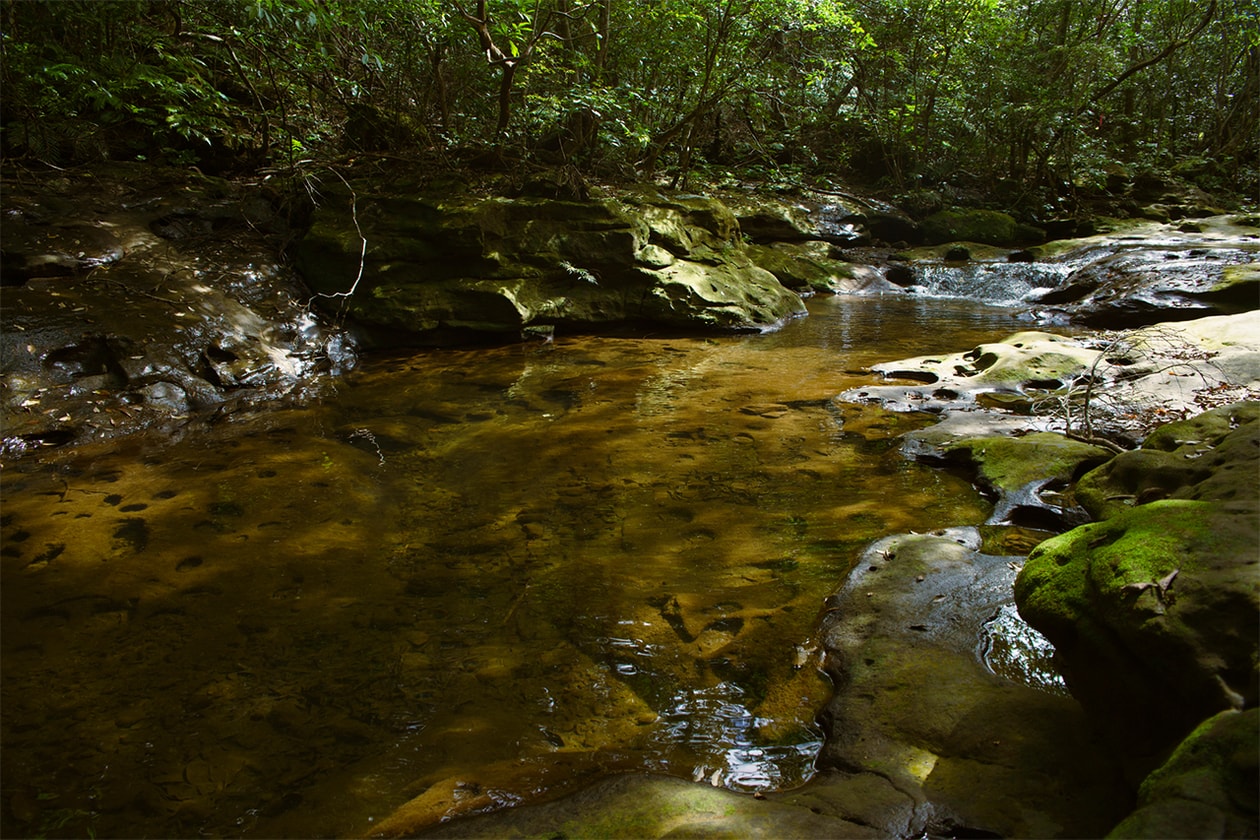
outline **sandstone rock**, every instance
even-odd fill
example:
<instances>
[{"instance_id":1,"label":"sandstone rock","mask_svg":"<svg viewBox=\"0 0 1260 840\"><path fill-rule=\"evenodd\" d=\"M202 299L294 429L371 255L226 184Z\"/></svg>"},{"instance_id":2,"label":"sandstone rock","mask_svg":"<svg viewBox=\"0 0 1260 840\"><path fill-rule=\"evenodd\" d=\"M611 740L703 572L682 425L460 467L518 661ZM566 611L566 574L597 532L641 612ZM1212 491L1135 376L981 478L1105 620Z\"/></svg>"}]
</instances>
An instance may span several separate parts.
<instances>
[{"instance_id":1,"label":"sandstone rock","mask_svg":"<svg viewBox=\"0 0 1260 840\"><path fill-rule=\"evenodd\" d=\"M825 238L813 218L817 208L803 202L787 202L747 195L728 195L722 195L723 202L729 206L737 218L742 233L755 243L798 242Z\"/></svg>"},{"instance_id":2,"label":"sandstone rock","mask_svg":"<svg viewBox=\"0 0 1260 840\"><path fill-rule=\"evenodd\" d=\"M905 383L852 388L839 396L842 401L877 402L895 410L945 412L985 407L1024 417L1022 430L1063 430L1070 419L1072 433L1099 437L1102 430L1135 445L1152 427L1170 419L1202 411L1203 407L1250 397L1260 391L1260 313L1256 311L1074 339L1045 332L1028 331L960 353L924 356L873 366L872 371Z\"/></svg>"},{"instance_id":3,"label":"sandstone rock","mask_svg":"<svg viewBox=\"0 0 1260 840\"><path fill-rule=\"evenodd\" d=\"M901 379L921 383L916 385L881 385L852 389L839 396L841 400L872 401L911 410L944 410L975 406L978 394L993 393L1024 395L1030 391L1054 390L1063 386L1089 367L1099 357L1097 352L1072 339L1048 333L1031 331L1014 334L1002 341L978 346L966 352L919 357L876 365L871 369L889 379Z\"/></svg>"},{"instance_id":4,"label":"sandstone rock","mask_svg":"<svg viewBox=\"0 0 1260 840\"><path fill-rule=\"evenodd\" d=\"M978 657L987 622L1010 598L1010 583L1015 574L1007 558L982 554L976 529L958 528L931 535L899 535L876 542L864 555L842 589L827 600L822 631L828 672L838 687L822 718L828 737L817 766L829 772L785 800L874 825L883 836L918 836L924 833L981 836L1092 836L1114 823L1119 798L1108 760L1094 751L1079 707L1067 696L1048 693L994 674Z\"/></svg>"},{"instance_id":5,"label":"sandstone rock","mask_svg":"<svg viewBox=\"0 0 1260 840\"><path fill-rule=\"evenodd\" d=\"M1256 631L1260 623L1260 584L1257 580L1260 499L1255 496L1254 479L1260 460L1260 420L1240 421L1254 409L1218 409L1240 423L1217 444L1203 471L1163 470L1158 480L1171 497L1115 511L1114 485L1126 491L1122 498L1137 503L1151 453L1131 453L1101 468L1103 476L1082 478L1086 500L1110 517L1042 543L1029 557L1014 589L1022 615L1054 642L1073 693L1100 720L1138 778L1162 761L1172 747L1203 719L1219 711L1254 706L1260 694ZM1206 444L1183 441L1172 454L1174 461ZM1182 439L1175 429L1164 436ZM1154 455L1161 464L1171 459Z\"/></svg>"},{"instance_id":6,"label":"sandstone rock","mask_svg":"<svg viewBox=\"0 0 1260 840\"><path fill-rule=\"evenodd\" d=\"M1147 502L1171 498L1244 504L1256 500L1256 451L1260 444L1260 402L1247 402L1211 410L1186 420L1167 424L1149 436L1140 449L1119 454L1110 462L1084 476L1076 489L1077 500L1097 519L1105 519Z\"/></svg>"},{"instance_id":7,"label":"sandstone rock","mask_svg":"<svg viewBox=\"0 0 1260 840\"><path fill-rule=\"evenodd\" d=\"M1168 761L1148 776L1139 789L1138 808L1108 834L1108 838L1227 838L1260 836L1260 805L1257 801L1260 779L1257 745L1260 741L1260 710L1252 708L1242 712L1224 711L1207 720L1180 744Z\"/></svg>"},{"instance_id":8,"label":"sandstone rock","mask_svg":"<svg viewBox=\"0 0 1260 840\"><path fill-rule=\"evenodd\" d=\"M647 187L589 200L484 197L470 194L395 196L369 183L335 194L318 210L310 232L294 249L298 266L326 306L347 312L379 343L439 343L485 336L514 339L526 327L557 326L585 329L650 324L677 329L767 329L804 312L800 298L752 263L743 247L736 218L721 202L696 196L669 194Z\"/></svg>"},{"instance_id":9,"label":"sandstone rock","mask_svg":"<svg viewBox=\"0 0 1260 840\"><path fill-rule=\"evenodd\" d=\"M654 838L681 837L797 838L876 838L884 835L868 826L780 803L768 798L756 799L714 787L666 777L629 774L606 779L577 794L552 803L496 813L466 821L456 821L425 833L429 837L541 836Z\"/></svg>"},{"instance_id":10,"label":"sandstone rock","mask_svg":"<svg viewBox=\"0 0 1260 840\"><path fill-rule=\"evenodd\" d=\"M0 336L4 399L0 406L5 452L18 453L44 446L107 439L155 425L174 428L202 409L226 410L302 390L326 371L353 364L354 348L343 334L311 315L305 306L309 294L290 269L278 262L270 235L284 231L283 217L263 195L193 173L126 164L111 164L63 175L33 176L5 186L4 321Z\"/></svg>"},{"instance_id":11,"label":"sandstone rock","mask_svg":"<svg viewBox=\"0 0 1260 840\"><path fill-rule=\"evenodd\" d=\"M1246 217L1216 215L1197 220L1195 228L1174 232L1170 225L1150 221L1117 223L1105 234L1049 243L1038 248L1039 259L1052 261L1070 269L1059 282L1029 296L1036 316L1045 320L1064 320L1094 327L1118 329L1251 311L1260 303L1260 276L1255 269L1258 249L1254 229L1248 226Z\"/></svg>"},{"instance_id":12,"label":"sandstone rock","mask_svg":"<svg viewBox=\"0 0 1260 840\"><path fill-rule=\"evenodd\" d=\"M810 293L815 292L832 293L850 286L855 278L854 266L832 257L829 246L822 242L800 243L779 242L769 245L748 247L749 255L755 264L773 274L782 285L795 291Z\"/></svg>"}]
</instances>

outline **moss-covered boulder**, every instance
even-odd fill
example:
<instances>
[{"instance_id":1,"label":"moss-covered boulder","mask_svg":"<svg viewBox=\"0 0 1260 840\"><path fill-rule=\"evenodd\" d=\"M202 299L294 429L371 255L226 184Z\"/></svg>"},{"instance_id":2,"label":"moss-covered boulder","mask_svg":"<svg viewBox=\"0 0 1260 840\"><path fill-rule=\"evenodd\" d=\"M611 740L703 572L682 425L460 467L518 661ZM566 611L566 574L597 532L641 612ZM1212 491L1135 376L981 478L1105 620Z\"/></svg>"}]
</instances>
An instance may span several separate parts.
<instances>
[{"instance_id":1,"label":"moss-covered boulder","mask_svg":"<svg viewBox=\"0 0 1260 840\"><path fill-rule=\"evenodd\" d=\"M1249 498L1215 501L1168 499L1142 504L1042 543L1030 554L1014 588L1021 615L1054 643L1071 691L1104 726L1113 744L1126 756L1137 779L1159 764L1182 738L1204 718L1223 710L1254 706L1260 696L1260 679L1257 672L1257 633L1260 628L1260 523L1254 489ZM1238 468L1255 477L1257 462L1254 447L1250 458Z\"/></svg>"},{"instance_id":2,"label":"moss-covered boulder","mask_svg":"<svg viewBox=\"0 0 1260 840\"><path fill-rule=\"evenodd\" d=\"M765 244L780 242L801 242L826 238L815 220L817 209L816 204L797 201L785 201L767 197L748 194L726 194L721 197L724 204L730 207L738 220L743 235L754 243Z\"/></svg>"},{"instance_id":3,"label":"moss-covered boulder","mask_svg":"<svg viewBox=\"0 0 1260 840\"><path fill-rule=\"evenodd\" d=\"M1208 719L1180 744L1168 761L1148 776L1139 789L1137 809L1109 833L1108 838L1145 838L1149 840L1168 838L1231 838L1260 837L1260 710L1252 708L1242 712L1226 711Z\"/></svg>"},{"instance_id":4,"label":"moss-covered boulder","mask_svg":"<svg viewBox=\"0 0 1260 840\"><path fill-rule=\"evenodd\" d=\"M987 487L1000 492L1013 492L1033 482L1051 480L1067 483L1085 470L1109 460L1113 454L1107 449L1078 441L1053 432L1040 432L1018 437L992 437L968 438L946 446L944 451L973 466L979 480Z\"/></svg>"},{"instance_id":5,"label":"moss-covered boulder","mask_svg":"<svg viewBox=\"0 0 1260 840\"><path fill-rule=\"evenodd\" d=\"M735 216L720 201L644 188L583 200L488 196L458 190L445 194L421 190L400 195L397 186L368 181L329 191L308 232L293 250L297 266L326 307L349 315L378 343L435 343L487 335L512 338L527 330L565 326L586 330L641 323L680 329L767 329L804 312L800 298L754 264L745 251Z\"/></svg>"},{"instance_id":6,"label":"moss-covered boulder","mask_svg":"<svg viewBox=\"0 0 1260 840\"><path fill-rule=\"evenodd\" d=\"M1260 402L1246 402L1210 410L1192 418L1162 426L1148 437L1140 449L1122 453L1109 463L1083 477L1076 490L1077 500L1096 518L1107 518L1144 503L1167 498L1252 504L1257 494L1257 454L1260 450Z\"/></svg>"},{"instance_id":7,"label":"moss-covered boulder","mask_svg":"<svg viewBox=\"0 0 1260 840\"><path fill-rule=\"evenodd\" d=\"M1045 239L1044 232L1018 223L1013 217L1000 211L981 209L948 209L933 214L923 221L921 226L924 241L930 245L952 242L973 242L1002 246L1041 241Z\"/></svg>"},{"instance_id":8,"label":"moss-covered boulder","mask_svg":"<svg viewBox=\"0 0 1260 840\"><path fill-rule=\"evenodd\" d=\"M757 266L770 272L785 287L803 293L832 293L852 287L855 279L855 266L831 256L831 247L824 242L814 241L805 243L781 242L765 245L752 245L748 247L749 256Z\"/></svg>"}]
</instances>

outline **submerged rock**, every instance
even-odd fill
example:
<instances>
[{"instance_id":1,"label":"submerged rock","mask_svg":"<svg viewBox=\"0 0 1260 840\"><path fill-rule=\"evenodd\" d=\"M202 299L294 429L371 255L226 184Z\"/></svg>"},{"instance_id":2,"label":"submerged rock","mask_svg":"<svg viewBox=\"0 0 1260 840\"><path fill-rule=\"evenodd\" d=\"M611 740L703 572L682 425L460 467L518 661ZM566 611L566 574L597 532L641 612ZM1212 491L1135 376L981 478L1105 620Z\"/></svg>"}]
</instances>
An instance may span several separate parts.
<instances>
[{"instance_id":1,"label":"submerged rock","mask_svg":"<svg viewBox=\"0 0 1260 840\"><path fill-rule=\"evenodd\" d=\"M515 339L524 329L548 326L583 330L648 325L677 329L763 330L804 313L802 300L753 262L745 251L734 214L717 200L644 188L587 200L491 197L462 193L439 195L423 192L407 195L368 181L351 189L330 190L307 235L293 248L297 265L326 308L347 312L377 344L432 344L486 336Z\"/></svg>"}]
</instances>

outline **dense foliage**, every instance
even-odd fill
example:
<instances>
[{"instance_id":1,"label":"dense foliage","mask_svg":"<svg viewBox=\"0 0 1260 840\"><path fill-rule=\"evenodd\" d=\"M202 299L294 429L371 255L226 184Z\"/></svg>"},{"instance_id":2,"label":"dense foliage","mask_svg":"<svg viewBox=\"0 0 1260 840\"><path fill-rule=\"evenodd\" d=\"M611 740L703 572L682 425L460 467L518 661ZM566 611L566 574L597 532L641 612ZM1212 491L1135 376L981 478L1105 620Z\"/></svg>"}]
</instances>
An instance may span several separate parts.
<instances>
[{"instance_id":1,"label":"dense foliage","mask_svg":"<svg viewBox=\"0 0 1260 840\"><path fill-rule=\"evenodd\" d=\"M220 170L297 165L365 151L513 165L525 160L559 165L577 177L662 177L684 185L690 178L855 179L912 195L916 186L966 185L1012 205L1030 196L1059 199L1104 185L1115 169L1183 172L1210 190L1256 193L1260 112L1260 21L1254 0L110 0L3 0L3 152L62 165L100 157L155 158Z\"/></svg>"}]
</instances>

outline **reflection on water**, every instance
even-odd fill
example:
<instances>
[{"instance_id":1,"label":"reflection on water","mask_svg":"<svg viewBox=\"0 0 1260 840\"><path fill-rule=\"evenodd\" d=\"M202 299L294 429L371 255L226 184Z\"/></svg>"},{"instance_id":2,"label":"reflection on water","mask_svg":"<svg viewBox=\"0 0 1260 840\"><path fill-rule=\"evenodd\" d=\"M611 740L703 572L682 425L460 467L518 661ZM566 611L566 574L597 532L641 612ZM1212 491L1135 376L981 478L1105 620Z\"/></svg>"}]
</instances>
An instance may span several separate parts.
<instances>
[{"instance_id":1,"label":"reflection on water","mask_svg":"<svg viewBox=\"0 0 1260 840\"><path fill-rule=\"evenodd\" d=\"M820 738L811 721L830 693L809 651L821 600L840 584L866 543L890 533L983 521L987 505L960 479L904 461L890 443L917 420L834 404L829 398L860 381L852 371L886 359L968 347L1018 329L1007 312L942 301L838 298L812 302L812 315L772 335L694 339L558 338L553 344L429 352L371 363L342 381L323 405L222 422L173 444L141 438L113 449L49 455L2 470L3 836L315 836L361 834L408 799L432 796L434 819L468 801L495 808L619 769L650 769L742 790L790 787L808 778Z\"/></svg>"},{"instance_id":2,"label":"reflection on water","mask_svg":"<svg viewBox=\"0 0 1260 840\"><path fill-rule=\"evenodd\" d=\"M1054 650L1049 641L1040 633L1024 622L1014 604L1007 604L986 624L982 656L987 667L1000 676L1053 693L1068 695L1066 683L1053 664Z\"/></svg>"}]
</instances>

